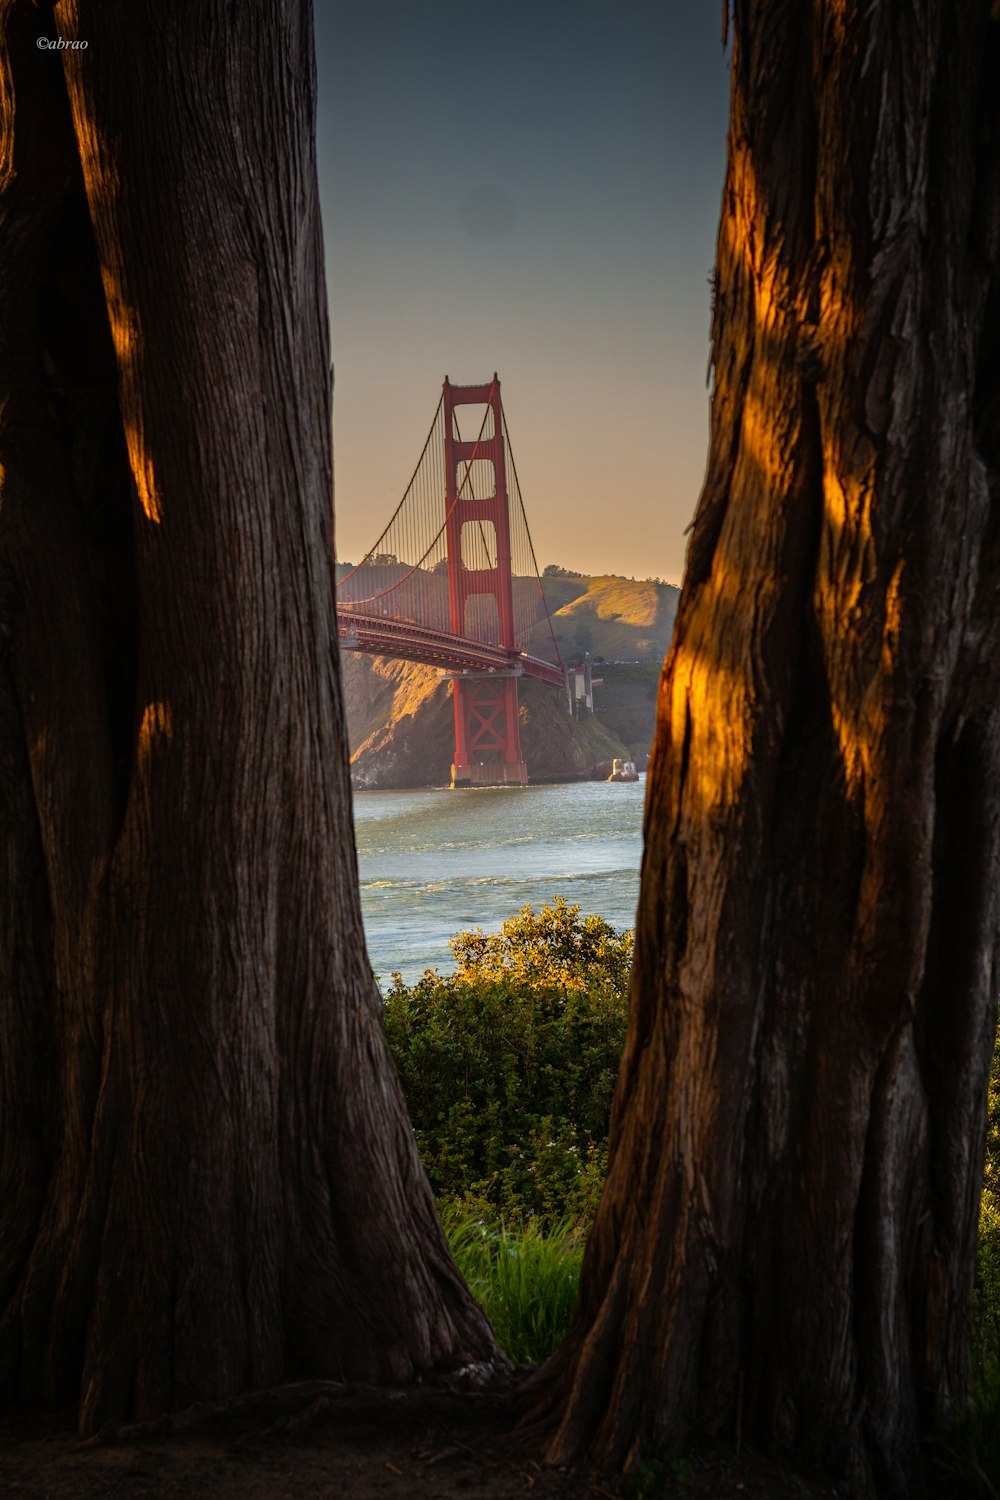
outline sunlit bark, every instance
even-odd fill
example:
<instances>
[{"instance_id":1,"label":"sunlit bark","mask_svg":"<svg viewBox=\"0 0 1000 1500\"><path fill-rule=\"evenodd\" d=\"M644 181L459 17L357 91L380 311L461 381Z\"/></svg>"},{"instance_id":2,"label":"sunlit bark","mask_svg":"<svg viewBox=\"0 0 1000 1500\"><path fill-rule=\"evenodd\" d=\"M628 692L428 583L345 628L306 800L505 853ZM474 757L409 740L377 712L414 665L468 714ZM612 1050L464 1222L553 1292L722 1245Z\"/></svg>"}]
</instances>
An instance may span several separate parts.
<instances>
[{"instance_id":1,"label":"sunlit bark","mask_svg":"<svg viewBox=\"0 0 1000 1500\"><path fill-rule=\"evenodd\" d=\"M308 1373L387 1380L493 1353L492 1339L447 1254L385 1045L359 915L333 611L328 329L313 146L315 89L310 6L284 0L236 8L216 0L62 0L54 13L0 0L0 792L4 860L0 872L0 1396L80 1400L82 1429ZM39 50L39 33L87 40L86 50Z\"/></svg>"},{"instance_id":2,"label":"sunlit bark","mask_svg":"<svg viewBox=\"0 0 1000 1500\"><path fill-rule=\"evenodd\" d=\"M711 445L672 650L665 667L648 797L630 1032L616 1100L609 1179L586 1258L575 1327L535 1393L553 1461L588 1453L609 1464L675 1451L695 1433L775 1449L847 1475L858 1493L915 1494L919 1443L964 1401L985 1097L1000 971L1000 361L1000 26L988 1L920 0L905 7L794 0L736 0L728 163L717 256Z\"/></svg>"}]
</instances>

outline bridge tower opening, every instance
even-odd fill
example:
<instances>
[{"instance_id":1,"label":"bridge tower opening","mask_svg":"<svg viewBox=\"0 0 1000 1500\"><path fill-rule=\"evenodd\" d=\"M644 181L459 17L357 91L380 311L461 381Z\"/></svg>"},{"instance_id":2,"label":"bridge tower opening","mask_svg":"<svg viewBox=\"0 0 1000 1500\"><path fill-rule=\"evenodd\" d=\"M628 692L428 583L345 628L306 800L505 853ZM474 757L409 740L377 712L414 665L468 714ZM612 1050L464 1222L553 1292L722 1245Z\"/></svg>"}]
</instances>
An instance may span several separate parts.
<instances>
[{"instance_id":1,"label":"bridge tower opening","mask_svg":"<svg viewBox=\"0 0 1000 1500\"><path fill-rule=\"evenodd\" d=\"M489 386L453 386L446 377L443 389L446 498L446 536L450 626L454 635L480 639L514 652L518 651L514 615L509 508L499 379L495 374ZM456 674L453 678L455 747L452 786L527 784L527 770L520 748L517 671ZM454 413L460 406L486 407L479 435L465 440L458 435ZM492 476L484 486L481 475L492 466Z\"/></svg>"}]
</instances>

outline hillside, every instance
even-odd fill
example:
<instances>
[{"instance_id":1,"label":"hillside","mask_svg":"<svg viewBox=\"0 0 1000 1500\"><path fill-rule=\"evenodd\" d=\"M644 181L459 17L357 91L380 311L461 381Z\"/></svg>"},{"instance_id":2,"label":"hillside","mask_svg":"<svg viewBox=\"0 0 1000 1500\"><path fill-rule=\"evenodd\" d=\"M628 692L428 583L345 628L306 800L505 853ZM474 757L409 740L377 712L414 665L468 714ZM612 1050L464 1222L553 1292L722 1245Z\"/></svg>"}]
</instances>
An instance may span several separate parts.
<instances>
[{"instance_id":1,"label":"hillside","mask_svg":"<svg viewBox=\"0 0 1000 1500\"><path fill-rule=\"evenodd\" d=\"M573 661L589 651L592 657L621 661L662 661L669 646L679 595L678 588L651 580L633 580L611 575L595 577L547 577L542 581L557 639L565 659Z\"/></svg>"},{"instance_id":2,"label":"hillside","mask_svg":"<svg viewBox=\"0 0 1000 1500\"><path fill-rule=\"evenodd\" d=\"M595 713L571 717L561 693L529 679L519 684L522 749L535 781L585 776L617 756L629 754L644 766L652 738L659 667L668 645L679 591L669 585L612 577L546 576L544 586L559 647L567 661L579 661L588 650L604 683L595 689ZM454 743L450 682L430 667L347 651L341 654L354 784L367 789L448 784Z\"/></svg>"}]
</instances>

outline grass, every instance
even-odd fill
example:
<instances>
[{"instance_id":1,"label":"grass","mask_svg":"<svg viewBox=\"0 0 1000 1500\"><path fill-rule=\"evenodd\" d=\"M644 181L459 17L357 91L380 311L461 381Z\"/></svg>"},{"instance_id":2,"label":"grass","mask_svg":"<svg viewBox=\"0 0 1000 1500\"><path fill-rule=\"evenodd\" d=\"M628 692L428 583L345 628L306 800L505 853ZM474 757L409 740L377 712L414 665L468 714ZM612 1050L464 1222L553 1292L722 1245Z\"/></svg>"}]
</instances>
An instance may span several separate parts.
<instances>
[{"instance_id":1,"label":"grass","mask_svg":"<svg viewBox=\"0 0 1000 1500\"><path fill-rule=\"evenodd\" d=\"M555 1351L568 1328L577 1292L586 1231L568 1219L546 1230L531 1219L518 1226L493 1225L468 1217L459 1207L445 1208L441 1217L457 1264L491 1323L499 1343L515 1364L540 1363Z\"/></svg>"},{"instance_id":2,"label":"grass","mask_svg":"<svg viewBox=\"0 0 1000 1500\"><path fill-rule=\"evenodd\" d=\"M457 1264L494 1328L497 1339L516 1365L542 1362L557 1349L569 1326L576 1296L587 1227L570 1218L547 1229L536 1219L509 1226L472 1216L461 1202L441 1206L443 1223ZM943 1500L1000 1500L1000 1215L994 1195L988 1192L984 1198L980 1245L973 1391L968 1410L931 1454L932 1492Z\"/></svg>"}]
</instances>

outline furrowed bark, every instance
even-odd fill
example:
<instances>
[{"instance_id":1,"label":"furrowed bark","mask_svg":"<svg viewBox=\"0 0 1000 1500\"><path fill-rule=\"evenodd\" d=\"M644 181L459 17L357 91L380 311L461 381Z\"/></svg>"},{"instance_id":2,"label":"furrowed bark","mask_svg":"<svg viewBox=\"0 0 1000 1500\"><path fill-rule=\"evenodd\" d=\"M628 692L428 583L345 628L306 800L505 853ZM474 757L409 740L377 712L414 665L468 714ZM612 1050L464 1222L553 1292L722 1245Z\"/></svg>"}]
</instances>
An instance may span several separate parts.
<instances>
[{"instance_id":1,"label":"furrowed bark","mask_svg":"<svg viewBox=\"0 0 1000 1500\"><path fill-rule=\"evenodd\" d=\"M487 1326L453 1267L415 1149L382 1027L360 919L336 650L332 557L329 357L313 142L315 94L310 7L274 0L234 16L226 5L61 3L58 29L88 48L24 56L28 90L46 70L65 69L66 132L96 245L92 291L100 295L114 378L118 440L105 464L129 506L109 500L100 539L121 645L103 660L104 701L87 703L104 735L109 824L84 823L104 854L86 886L97 958L84 983L99 1067L94 1087L78 1087L69 1032L54 1014L58 1120L39 1224L8 1308L21 1357L7 1357L7 1394L80 1397L82 1430L305 1374L393 1381L497 1353ZM48 867L59 868L76 811L64 805L38 835ZM76 449L86 413L70 418Z\"/></svg>"},{"instance_id":2,"label":"furrowed bark","mask_svg":"<svg viewBox=\"0 0 1000 1500\"><path fill-rule=\"evenodd\" d=\"M847 1476L856 1493L915 1494L920 1440L960 1408L966 1396L969 1322L988 1072L995 1030L1000 926L999 438L997 365L1000 27L986 3L958 7L926 0L901 15L881 7L746 0L736 5L731 122L716 275L711 446L672 648L665 667L647 802L630 1029L613 1118L611 1163L569 1339L536 1383L534 1421L548 1433L549 1458L630 1466L644 1455L675 1452L695 1433L764 1446Z\"/></svg>"},{"instance_id":3,"label":"furrowed bark","mask_svg":"<svg viewBox=\"0 0 1000 1500\"><path fill-rule=\"evenodd\" d=\"M55 1157L70 1171L82 1161L97 1088L96 1010L93 986L98 951L92 906L107 855L113 808L105 688L85 517L74 493L74 450L63 441L49 311L59 292L51 277L56 246L84 209L62 78L37 68L37 20L22 8L6 5L0 13L6 45L2 59L0 234L0 462L3 472L0 524L0 630L3 636L3 812L7 853L4 891L2 1123L2 1301L0 1305L0 1381L32 1384L31 1357L18 1373L31 1297L11 1294L23 1278L30 1245L54 1207L46 1188Z\"/></svg>"}]
</instances>

